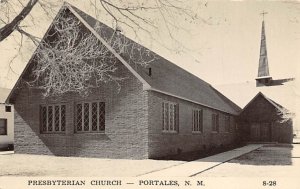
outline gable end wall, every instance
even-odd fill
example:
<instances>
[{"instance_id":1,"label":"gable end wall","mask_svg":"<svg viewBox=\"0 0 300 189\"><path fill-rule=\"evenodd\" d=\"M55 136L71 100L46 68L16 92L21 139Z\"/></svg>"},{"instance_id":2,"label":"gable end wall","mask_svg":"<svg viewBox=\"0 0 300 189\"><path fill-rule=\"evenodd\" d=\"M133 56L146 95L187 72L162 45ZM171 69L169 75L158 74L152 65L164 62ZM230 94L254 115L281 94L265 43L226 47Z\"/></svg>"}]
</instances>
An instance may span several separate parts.
<instances>
[{"instance_id":1,"label":"gable end wall","mask_svg":"<svg viewBox=\"0 0 300 189\"><path fill-rule=\"evenodd\" d=\"M24 88L18 93L15 102L15 153L42 154L64 156L97 157L106 158L117 158L140 159L148 158L148 119L147 121L148 101L147 92L142 90L142 84L120 63L117 74L125 79L120 83L122 87L120 93L117 92L116 87L113 83L104 84L103 88L95 89L90 96L83 98L72 93L68 94L56 99L42 99L41 91L32 89ZM82 101L104 101L106 108L105 120L106 124L105 134L99 133L74 133L74 117L75 103ZM62 134L40 134L39 108L41 104L55 104L65 102L67 111L66 116L66 132Z\"/></svg>"},{"instance_id":2,"label":"gable end wall","mask_svg":"<svg viewBox=\"0 0 300 189\"><path fill-rule=\"evenodd\" d=\"M239 121L241 136L244 141L251 142L251 125L253 124L270 123L271 127L270 136L270 142L288 143L292 143L293 139L293 121L289 120L283 123L280 116L277 112L276 109L270 102L260 95L249 104L243 111L239 117Z\"/></svg>"}]
</instances>

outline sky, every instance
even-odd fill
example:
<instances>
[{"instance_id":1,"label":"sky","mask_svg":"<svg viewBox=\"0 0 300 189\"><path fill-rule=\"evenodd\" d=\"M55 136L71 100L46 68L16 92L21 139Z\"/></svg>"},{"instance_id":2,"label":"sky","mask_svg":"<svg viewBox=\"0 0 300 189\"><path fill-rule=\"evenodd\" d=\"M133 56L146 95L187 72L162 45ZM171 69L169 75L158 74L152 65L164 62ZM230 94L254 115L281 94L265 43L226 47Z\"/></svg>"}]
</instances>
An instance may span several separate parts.
<instances>
[{"instance_id":1,"label":"sky","mask_svg":"<svg viewBox=\"0 0 300 189\"><path fill-rule=\"evenodd\" d=\"M262 16L259 14L263 11L269 12L265 17L268 58L270 69L270 73L273 78L279 78L295 77L300 73L298 64L300 60L300 53L298 53L300 46L300 3L277 2L229 1L210 1L204 6L200 6L192 10L209 23L203 23L189 24L184 22L184 19L177 21L189 32L179 31L174 32L175 38L182 43L182 47L187 48L180 53L166 49L157 44L149 46L152 42L147 41L147 37L141 43L150 48L157 53L197 76L213 85L218 85L248 81L253 81L257 74ZM18 46L19 36L16 34L0 43L0 87L12 88L18 77L27 63L35 47L29 41L25 42L24 48L18 53ZM32 15L39 20L36 25L31 25L29 31L35 32L41 37L51 22L38 8L33 10ZM92 15L93 12L89 10L82 0L69 1L69 2ZM162 40L166 32L163 26L157 40ZM13 72L9 70L9 63L16 54L20 55L11 64ZM172 42L165 40L165 44L172 45ZM104 18L103 21L108 20L100 15L98 19ZM131 37L130 31L127 31L128 36ZM197 2L187 1L192 4Z\"/></svg>"},{"instance_id":2,"label":"sky","mask_svg":"<svg viewBox=\"0 0 300 189\"><path fill-rule=\"evenodd\" d=\"M201 19L191 23L184 16L175 18L177 23L183 30L172 30L172 36L181 43L174 45L174 40L168 38L168 33L161 18L154 14L145 13L145 17L150 16L156 19L159 27L158 31L153 32L154 40L149 40L148 36L141 34L139 40L134 38L133 33L127 27L122 28L125 35L135 40L149 48L155 52L202 79L215 86L223 86L246 82L253 82L257 75L262 19L261 12L267 12L264 18L270 74L273 78L278 79L296 77L300 75L299 63L300 61L300 2L260 1L205 1L189 0L186 5ZM0 43L0 87L12 88L26 65L35 48L29 40L23 41L23 48L19 49L20 37L17 32ZM32 11L32 18L34 18L34 23L32 23L29 16L22 24L27 24L27 31L42 37L49 26L52 20L48 18L38 5ZM87 1L79 0L69 0L68 2L91 15L97 17L97 19L111 26L110 18L102 11L95 13ZM295 95L300 96L298 84L295 90ZM58 3L55 9L58 10L62 4ZM172 48L172 50L165 48L161 44ZM294 82L296 84L300 82Z\"/></svg>"},{"instance_id":3,"label":"sky","mask_svg":"<svg viewBox=\"0 0 300 189\"><path fill-rule=\"evenodd\" d=\"M276 79L296 77L296 82L272 91L272 89L267 90L267 94L283 94L279 96L273 96L285 105L284 99L288 107L294 111L300 108L300 87L297 78L300 74L299 64L300 60L300 3L295 1L284 2L278 1L206 1L189 0L187 5L200 19L191 23L184 17L176 17L176 24L185 29L172 31L173 37L181 43L174 45L174 41L168 37L168 32L160 17L145 12L145 16L154 17L160 26L158 31L153 32L154 40L150 40L146 35L141 34L139 40L134 38L133 33L127 27L122 28L125 35L137 41L162 56L214 86L239 105L244 106L258 90L252 84L257 76L262 19L261 12L265 11L265 27L270 75ZM19 49L20 36L16 33L0 43L0 87L12 88L26 65L35 48L29 40L23 41L23 48ZM27 31L39 36L43 36L51 21L38 6L33 9L31 14L35 21L33 24L29 18L23 22L28 25ZM112 27L110 17L100 12L95 13L86 1L80 0L69 0L68 2ZM249 85L254 94L242 96L249 90ZM172 48L172 50L165 48L161 44ZM54 8L58 10L62 4ZM279 93L275 90L284 90ZM245 90L240 92L237 90Z\"/></svg>"}]
</instances>

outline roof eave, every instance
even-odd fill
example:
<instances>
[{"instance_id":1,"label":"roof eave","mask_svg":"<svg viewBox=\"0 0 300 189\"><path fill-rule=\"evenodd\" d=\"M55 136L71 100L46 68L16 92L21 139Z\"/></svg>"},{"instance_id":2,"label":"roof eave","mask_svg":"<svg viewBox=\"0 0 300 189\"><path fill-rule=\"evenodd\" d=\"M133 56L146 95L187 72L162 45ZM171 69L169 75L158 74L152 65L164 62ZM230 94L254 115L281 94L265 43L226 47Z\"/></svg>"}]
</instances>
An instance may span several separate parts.
<instances>
[{"instance_id":1,"label":"roof eave","mask_svg":"<svg viewBox=\"0 0 300 189\"><path fill-rule=\"evenodd\" d=\"M109 50L110 50L119 61L143 84L143 87L148 88L150 88L151 87L149 83L145 80L130 66L128 62L123 59L106 41L85 21L72 7L69 3L65 3L64 5L76 16L87 29L91 31L98 40Z\"/></svg>"},{"instance_id":2,"label":"roof eave","mask_svg":"<svg viewBox=\"0 0 300 189\"><path fill-rule=\"evenodd\" d=\"M238 111L234 111L230 112L225 110L220 109L210 106L207 105L196 101L194 100L189 99L178 95L175 95L171 93L167 92L151 87L149 88L145 88L144 90L154 91L157 92L170 96L180 99L190 102L200 105L204 107L205 107L215 110L229 114L234 115L239 115L239 112Z\"/></svg>"},{"instance_id":3,"label":"roof eave","mask_svg":"<svg viewBox=\"0 0 300 189\"><path fill-rule=\"evenodd\" d=\"M13 87L5 101L5 103L6 103L10 104L10 100L16 90L16 88L20 82L29 66L34 57L35 53L39 47L39 45L38 45L35 50L33 54L27 63L27 64L23 70L17 81ZM66 7L65 5L67 4L65 1L63 6L62 6L53 20L56 20L60 14ZM53 22L52 22L45 33L45 34L42 39L43 40L51 28L51 26Z\"/></svg>"}]
</instances>

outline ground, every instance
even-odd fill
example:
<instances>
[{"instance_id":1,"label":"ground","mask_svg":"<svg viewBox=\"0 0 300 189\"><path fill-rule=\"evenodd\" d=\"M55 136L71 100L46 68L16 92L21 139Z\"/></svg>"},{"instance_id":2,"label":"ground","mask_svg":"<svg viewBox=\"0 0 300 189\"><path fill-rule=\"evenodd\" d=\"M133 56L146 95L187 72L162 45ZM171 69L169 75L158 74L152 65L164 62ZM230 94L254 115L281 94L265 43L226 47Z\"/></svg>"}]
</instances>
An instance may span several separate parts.
<instances>
[{"instance_id":1,"label":"ground","mask_svg":"<svg viewBox=\"0 0 300 189\"><path fill-rule=\"evenodd\" d=\"M294 144L293 147L282 146L280 147L277 146L263 147L244 155L234 159L214 168L197 175L203 177L266 177L299 177L300 163L300 144Z\"/></svg>"},{"instance_id":2,"label":"ground","mask_svg":"<svg viewBox=\"0 0 300 189\"><path fill-rule=\"evenodd\" d=\"M89 158L61 157L37 155L13 154L0 155L0 176L60 176L64 177L91 176L101 176L105 177L116 176L121 177L142 176L146 176L150 174L163 172L169 169L178 168L183 171L190 165L197 165L202 164L212 165L211 168L202 170L200 168L193 173L187 176L214 177L248 177L269 176L290 177L299 176L300 164L300 144L294 144L293 146L283 145L263 146L251 152L238 157L232 159L226 162L222 162L223 155L228 157L231 152L224 153L209 157L204 159L200 159L195 162L177 161L153 160L124 160ZM233 155L238 150L232 150Z\"/></svg>"},{"instance_id":3,"label":"ground","mask_svg":"<svg viewBox=\"0 0 300 189\"><path fill-rule=\"evenodd\" d=\"M12 155L0 155L0 176L61 176L63 177L68 176L72 177L83 176L91 177L89 176L118 176L123 177L127 176L131 177L150 172L159 170L186 162L174 161L143 160L100 159L96 158L87 158L65 157L46 156L40 155L10 154Z\"/></svg>"}]
</instances>

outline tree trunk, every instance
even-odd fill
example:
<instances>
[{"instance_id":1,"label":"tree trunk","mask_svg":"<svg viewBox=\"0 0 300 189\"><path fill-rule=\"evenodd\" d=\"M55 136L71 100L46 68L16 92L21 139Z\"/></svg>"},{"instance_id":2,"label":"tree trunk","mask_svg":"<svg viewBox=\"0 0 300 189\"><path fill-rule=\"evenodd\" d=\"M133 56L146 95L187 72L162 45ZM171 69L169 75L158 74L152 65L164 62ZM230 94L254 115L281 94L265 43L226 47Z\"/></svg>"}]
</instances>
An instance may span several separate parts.
<instances>
[{"instance_id":1,"label":"tree trunk","mask_svg":"<svg viewBox=\"0 0 300 189\"><path fill-rule=\"evenodd\" d=\"M7 38L16 28L23 19L30 13L32 9L36 4L39 1L37 0L29 0L29 2L27 4L19 14L9 23L4 26L5 27L0 28L0 42Z\"/></svg>"}]
</instances>

